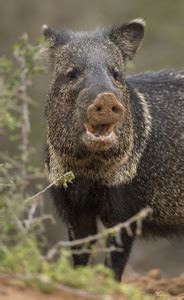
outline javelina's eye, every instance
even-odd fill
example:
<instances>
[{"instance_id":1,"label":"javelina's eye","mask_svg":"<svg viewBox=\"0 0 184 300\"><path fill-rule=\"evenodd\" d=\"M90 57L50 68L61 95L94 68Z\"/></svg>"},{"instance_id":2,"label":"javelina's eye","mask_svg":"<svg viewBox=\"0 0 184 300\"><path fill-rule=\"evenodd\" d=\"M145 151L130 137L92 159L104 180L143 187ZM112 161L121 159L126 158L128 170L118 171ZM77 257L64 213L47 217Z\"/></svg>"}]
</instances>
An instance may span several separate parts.
<instances>
[{"instance_id":1,"label":"javelina's eye","mask_svg":"<svg viewBox=\"0 0 184 300\"><path fill-rule=\"evenodd\" d=\"M77 68L71 68L67 71L67 75L66 73L68 79L70 80L74 80L78 77L79 71Z\"/></svg>"},{"instance_id":2,"label":"javelina's eye","mask_svg":"<svg viewBox=\"0 0 184 300\"><path fill-rule=\"evenodd\" d=\"M120 79L120 73L118 69L116 68L115 67L112 71L113 76L116 81L119 81Z\"/></svg>"}]
</instances>

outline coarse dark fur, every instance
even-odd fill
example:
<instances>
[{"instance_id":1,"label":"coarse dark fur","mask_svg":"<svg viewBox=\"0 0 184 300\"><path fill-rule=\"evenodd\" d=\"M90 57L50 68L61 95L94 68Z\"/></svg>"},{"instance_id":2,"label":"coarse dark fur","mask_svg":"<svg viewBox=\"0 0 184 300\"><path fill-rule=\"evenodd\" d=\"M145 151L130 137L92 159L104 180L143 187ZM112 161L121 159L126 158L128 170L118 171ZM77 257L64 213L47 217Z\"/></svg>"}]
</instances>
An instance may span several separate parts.
<instances>
[{"instance_id":1,"label":"coarse dark fur","mask_svg":"<svg viewBox=\"0 0 184 300\"><path fill-rule=\"evenodd\" d=\"M126 220L147 206L152 207L153 213L143 221L143 236L161 236L166 237L178 234L184 233L184 200L183 177L183 137L184 133L183 114L184 86L184 71L163 71L155 73L147 73L125 77L124 73L126 60L132 58L139 47L144 33L143 21L136 20L117 28L80 33L66 31L61 33L45 26L44 33L49 45L48 52L52 63L54 76L50 86L46 108L47 128L47 139L45 155L46 167L49 181L55 183L51 190L55 205L60 216L64 219L68 226L69 236L71 240L95 234L97 230L96 217L100 218L105 227L110 227ZM86 112L89 105L94 101L98 94L105 92L113 93L124 106L125 110L124 120L118 123L114 131L118 140L108 149L99 151L95 146L87 147L84 142L85 134L83 125L87 118ZM135 225L132 226L133 235L129 236L124 229L121 234L123 249L123 253L112 251L111 260L111 266L115 273L116 278L120 280L135 237ZM63 189L61 177L64 173L72 170L77 178L67 189ZM88 255L73 255L75 266L88 263ZM116 240L112 238L107 243L116 245Z\"/></svg>"}]
</instances>

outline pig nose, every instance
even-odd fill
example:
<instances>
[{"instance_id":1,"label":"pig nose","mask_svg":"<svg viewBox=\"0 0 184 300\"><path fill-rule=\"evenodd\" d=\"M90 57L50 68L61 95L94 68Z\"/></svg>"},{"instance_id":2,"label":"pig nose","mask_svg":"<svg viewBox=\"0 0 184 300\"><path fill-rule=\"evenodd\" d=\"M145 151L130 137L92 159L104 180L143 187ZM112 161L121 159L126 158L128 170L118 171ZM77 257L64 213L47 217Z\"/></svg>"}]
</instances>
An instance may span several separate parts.
<instances>
[{"instance_id":1,"label":"pig nose","mask_svg":"<svg viewBox=\"0 0 184 300\"><path fill-rule=\"evenodd\" d=\"M87 112L88 120L92 123L96 125L107 124L114 124L123 118L124 112L124 106L117 100L116 96L112 93L100 93L102 94L98 94L93 104L92 104L87 108Z\"/></svg>"}]
</instances>

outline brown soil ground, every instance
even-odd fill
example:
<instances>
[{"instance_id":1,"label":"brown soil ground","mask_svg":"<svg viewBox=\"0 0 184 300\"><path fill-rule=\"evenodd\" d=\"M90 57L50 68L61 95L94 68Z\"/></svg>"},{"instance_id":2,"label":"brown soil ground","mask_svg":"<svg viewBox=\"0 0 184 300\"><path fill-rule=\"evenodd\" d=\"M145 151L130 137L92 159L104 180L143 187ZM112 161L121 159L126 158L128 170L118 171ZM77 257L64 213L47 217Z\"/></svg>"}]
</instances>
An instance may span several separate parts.
<instances>
[{"instance_id":1,"label":"brown soil ground","mask_svg":"<svg viewBox=\"0 0 184 300\"><path fill-rule=\"evenodd\" d=\"M124 282L129 283L129 284L140 288L143 292L143 293L150 294L157 296L164 294L168 300L184 300L184 274L174 278L162 278L159 270L155 269L150 271L147 275L143 276L139 275L135 275L124 279ZM61 287L61 289L56 291L51 294L45 294L35 289L27 287L18 287L12 284L12 282L8 279L0 276L0 300L63 300L98 299L98 297L91 296L83 291L76 291L76 290L64 287ZM107 297L110 299L127 300L117 295L113 297Z\"/></svg>"},{"instance_id":2,"label":"brown soil ground","mask_svg":"<svg viewBox=\"0 0 184 300\"><path fill-rule=\"evenodd\" d=\"M169 297L167 299L184 300L184 273L179 276L171 278L165 278L161 276L161 273L159 269L154 269L147 273L145 276L135 275L125 279L124 281L134 286L138 287L145 293L152 294L156 296L163 295L161 294L165 294Z\"/></svg>"},{"instance_id":3,"label":"brown soil ground","mask_svg":"<svg viewBox=\"0 0 184 300\"><path fill-rule=\"evenodd\" d=\"M10 281L6 279L5 280L0 279L0 300L78 300L82 299L85 300L94 299L94 297L88 294L83 291L76 291L76 290L65 287L62 288L49 294L45 293L42 292L37 289L29 287L23 286L21 287L14 284Z\"/></svg>"}]
</instances>

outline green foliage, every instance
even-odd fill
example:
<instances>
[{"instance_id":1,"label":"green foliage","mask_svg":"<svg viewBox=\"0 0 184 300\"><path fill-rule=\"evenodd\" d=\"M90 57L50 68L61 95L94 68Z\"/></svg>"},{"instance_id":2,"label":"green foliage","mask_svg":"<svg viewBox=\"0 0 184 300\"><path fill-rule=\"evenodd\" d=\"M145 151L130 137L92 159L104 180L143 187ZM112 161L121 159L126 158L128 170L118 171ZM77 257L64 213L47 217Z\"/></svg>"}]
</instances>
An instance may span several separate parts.
<instances>
[{"instance_id":1,"label":"green foliage","mask_svg":"<svg viewBox=\"0 0 184 300\"><path fill-rule=\"evenodd\" d=\"M41 43L36 46L31 45L28 38L28 34L23 34L18 43L14 44L13 51L14 60L12 61L4 57L0 57L0 129L5 127L12 131L20 127L20 106L18 94L23 86L22 78L23 72L27 75L26 79L25 86L26 87L30 85L32 76L39 74L43 74L45 72L45 68L41 62L40 55Z\"/></svg>"},{"instance_id":2,"label":"green foliage","mask_svg":"<svg viewBox=\"0 0 184 300\"><path fill-rule=\"evenodd\" d=\"M9 79L12 69L12 65L11 61L3 57L1 58L0 59L0 129L4 127L6 127L11 130L15 129L16 125L16 120L15 116L11 113L12 105L14 100L15 92L15 86L13 86Z\"/></svg>"},{"instance_id":3,"label":"green foliage","mask_svg":"<svg viewBox=\"0 0 184 300\"><path fill-rule=\"evenodd\" d=\"M9 253L11 248L19 245L26 238L28 231L24 221L28 216L30 209L30 204L26 205L24 200L26 195L32 189L36 190L36 185L28 179L40 175L40 170L32 166L31 167L32 155L29 151L27 144L25 153L22 152L25 147L25 141L23 140L24 118L22 111L23 109L23 101L27 106L29 112L29 107L32 102L28 92L28 88L31 84L32 77L43 72L44 68L39 56L41 44L34 46L30 44L28 37L25 33L14 47L12 60L5 57L0 57L0 132L4 141L9 145L10 153L7 150L0 153L1 158L0 173L0 244L1 254L0 265L3 266L3 248ZM39 227L30 226L29 231L29 238L34 240L37 232L43 232L43 227L40 223ZM29 131L26 137L29 144ZM26 163L23 155L26 154ZM13 155L10 151L13 147ZM29 119L29 114L26 115Z\"/></svg>"},{"instance_id":4,"label":"green foliage","mask_svg":"<svg viewBox=\"0 0 184 300\"><path fill-rule=\"evenodd\" d=\"M5 75L9 74L12 68L12 62L6 58L5 57L1 57L0 60L0 74L1 76L5 76Z\"/></svg>"},{"instance_id":5,"label":"green foliage","mask_svg":"<svg viewBox=\"0 0 184 300\"><path fill-rule=\"evenodd\" d=\"M68 184L72 183L75 178L75 176L71 170L70 172L68 172L64 174L63 185L65 189L68 187Z\"/></svg>"},{"instance_id":6,"label":"green foliage","mask_svg":"<svg viewBox=\"0 0 184 300\"><path fill-rule=\"evenodd\" d=\"M72 268L69 258L69 252L63 252L57 262L49 262L43 259L35 241L28 239L26 241L19 244L10 249L4 247L0 251L0 272L20 273L25 275L24 279L27 283L35 285L47 291L51 290L61 283L74 288L79 288L93 293L100 294L109 293L114 290L119 290L119 284L116 283L110 270L100 265L92 267L89 266L76 269Z\"/></svg>"},{"instance_id":7,"label":"green foliage","mask_svg":"<svg viewBox=\"0 0 184 300\"><path fill-rule=\"evenodd\" d=\"M18 272L24 274L35 274L39 269L41 261L40 258L40 252L38 248L34 239L25 239L24 243L23 241L22 241L12 247L5 247L5 246L0 249L0 260L1 262L0 267L0 271L9 272L13 273L14 272Z\"/></svg>"},{"instance_id":8,"label":"green foliage","mask_svg":"<svg viewBox=\"0 0 184 300\"><path fill-rule=\"evenodd\" d=\"M40 39L40 45L39 45L36 47L31 44L30 44L28 36L25 32L20 39L18 43L15 44L13 48L14 50L14 56L19 59L19 61L25 61L24 62L29 73L29 74L34 75L39 74L45 72L45 67L40 62L39 52L41 44L42 43L43 43L42 39Z\"/></svg>"},{"instance_id":9,"label":"green foliage","mask_svg":"<svg viewBox=\"0 0 184 300\"><path fill-rule=\"evenodd\" d=\"M72 266L69 259L70 255L69 252L63 251L59 259L55 262L49 262L43 259L37 246L35 240L26 240L25 242L14 246L11 250L3 247L0 251L0 272L10 272L24 274L21 281L38 288L45 292L52 292L60 283L70 287L87 291L93 294L100 295L116 293L122 294L131 300L153 300L154 298L150 296L143 296L139 289L124 284L120 284L115 281L112 272L108 269L101 265L82 267L75 269ZM20 277L19 279L19 285L20 283Z\"/></svg>"}]
</instances>

